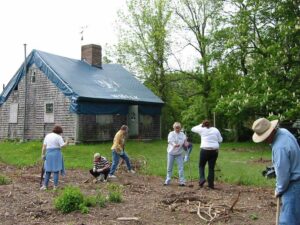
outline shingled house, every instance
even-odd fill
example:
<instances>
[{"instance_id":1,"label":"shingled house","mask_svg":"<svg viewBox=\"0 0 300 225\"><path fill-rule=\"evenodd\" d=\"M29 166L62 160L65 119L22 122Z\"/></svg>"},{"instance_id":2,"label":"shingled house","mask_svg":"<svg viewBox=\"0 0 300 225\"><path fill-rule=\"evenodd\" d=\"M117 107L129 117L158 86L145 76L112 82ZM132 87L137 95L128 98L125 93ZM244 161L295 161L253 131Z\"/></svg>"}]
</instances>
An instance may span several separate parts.
<instances>
[{"instance_id":1,"label":"shingled house","mask_svg":"<svg viewBox=\"0 0 300 225\"><path fill-rule=\"evenodd\" d=\"M76 142L82 142L112 140L116 131L124 124L129 125L129 138L152 139L161 139L161 127L160 116L163 103L161 99L154 94L134 77L131 73L118 64L102 64L102 57L101 46L92 44L82 46L81 60L72 59L36 50L31 52L23 64L4 89L0 96L0 140L7 139L23 139L28 140L41 139L50 132L56 123L63 127L65 137L70 137Z\"/></svg>"}]
</instances>

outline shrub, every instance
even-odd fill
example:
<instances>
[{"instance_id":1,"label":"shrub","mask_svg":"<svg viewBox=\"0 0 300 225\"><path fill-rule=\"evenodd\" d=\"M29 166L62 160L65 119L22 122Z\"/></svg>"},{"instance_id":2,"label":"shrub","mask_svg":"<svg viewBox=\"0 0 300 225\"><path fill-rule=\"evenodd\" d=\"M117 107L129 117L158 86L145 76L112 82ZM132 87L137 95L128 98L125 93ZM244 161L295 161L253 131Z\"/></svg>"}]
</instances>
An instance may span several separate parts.
<instances>
[{"instance_id":1,"label":"shrub","mask_svg":"<svg viewBox=\"0 0 300 225\"><path fill-rule=\"evenodd\" d=\"M84 205L88 207L92 207L96 206L97 202L97 197L93 196L88 196L84 198Z\"/></svg>"},{"instance_id":2,"label":"shrub","mask_svg":"<svg viewBox=\"0 0 300 225\"><path fill-rule=\"evenodd\" d=\"M0 185L6 185L11 183L10 179L5 176L1 175L0 176Z\"/></svg>"},{"instance_id":3,"label":"shrub","mask_svg":"<svg viewBox=\"0 0 300 225\"><path fill-rule=\"evenodd\" d=\"M115 184L111 183L111 185L110 183L108 187L109 193L108 198L110 202L118 203L122 202L122 186Z\"/></svg>"},{"instance_id":4,"label":"shrub","mask_svg":"<svg viewBox=\"0 0 300 225\"><path fill-rule=\"evenodd\" d=\"M67 186L63 191L55 200L55 208L59 210L64 213L68 213L80 209L80 205L83 204L84 204L84 197L82 193L79 188L70 186Z\"/></svg>"},{"instance_id":5,"label":"shrub","mask_svg":"<svg viewBox=\"0 0 300 225\"><path fill-rule=\"evenodd\" d=\"M79 208L82 214L87 214L89 212L89 208L83 203L82 202L79 206Z\"/></svg>"},{"instance_id":6,"label":"shrub","mask_svg":"<svg viewBox=\"0 0 300 225\"><path fill-rule=\"evenodd\" d=\"M97 193L96 200L97 204L101 207L102 207L102 208L106 206L106 201L107 201L105 196L100 193L98 195Z\"/></svg>"}]
</instances>

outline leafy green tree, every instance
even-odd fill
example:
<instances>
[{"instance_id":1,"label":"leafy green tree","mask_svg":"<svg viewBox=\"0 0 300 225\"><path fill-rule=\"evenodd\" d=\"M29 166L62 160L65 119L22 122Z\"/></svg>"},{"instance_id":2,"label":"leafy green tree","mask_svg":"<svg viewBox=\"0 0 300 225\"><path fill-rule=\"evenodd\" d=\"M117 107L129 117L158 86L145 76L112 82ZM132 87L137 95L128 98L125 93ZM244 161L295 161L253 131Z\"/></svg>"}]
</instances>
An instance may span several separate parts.
<instances>
[{"instance_id":1,"label":"leafy green tree","mask_svg":"<svg viewBox=\"0 0 300 225\"><path fill-rule=\"evenodd\" d=\"M166 101L166 63L168 59L169 49L168 25L170 21L172 13L169 7L169 1L163 0L128 0L127 5L128 9L127 13L123 12L119 12L119 41L116 47L117 53L118 61L127 66L138 75L140 79L144 81L147 86L165 101Z\"/></svg>"},{"instance_id":2,"label":"leafy green tree","mask_svg":"<svg viewBox=\"0 0 300 225\"><path fill-rule=\"evenodd\" d=\"M212 116L212 110L213 106L211 97L212 89L212 81L214 78L214 67L216 66L214 62L214 56L216 53L212 47L214 33L219 29L221 18L221 12L223 5L223 1L215 0L180 0L176 1L175 8L176 15L179 17L182 23L181 27L185 36L186 41L186 45L192 46L198 55L198 63L196 66L194 71L190 72L182 71L185 75L184 79L188 79L197 84L197 87L193 89L193 95L198 97L193 99L195 100L194 104L201 102L202 106L199 108L203 113L204 117L211 118Z\"/></svg>"},{"instance_id":3,"label":"leafy green tree","mask_svg":"<svg viewBox=\"0 0 300 225\"><path fill-rule=\"evenodd\" d=\"M238 1L240 0L233 0L229 3L236 8L231 12L225 31L227 38L222 44L228 49L224 51L222 64L232 65L233 70L239 78L238 86L234 85L219 100L216 108L217 112L226 116L230 122L237 125L243 121L252 120L256 117L260 116L275 117L282 119L294 119L299 117L299 104L300 92L298 92L300 67L299 48L300 50L299 7L295 1L276 1L268 0L264 1L252 0Z\"/></svg>"}]
</instances>

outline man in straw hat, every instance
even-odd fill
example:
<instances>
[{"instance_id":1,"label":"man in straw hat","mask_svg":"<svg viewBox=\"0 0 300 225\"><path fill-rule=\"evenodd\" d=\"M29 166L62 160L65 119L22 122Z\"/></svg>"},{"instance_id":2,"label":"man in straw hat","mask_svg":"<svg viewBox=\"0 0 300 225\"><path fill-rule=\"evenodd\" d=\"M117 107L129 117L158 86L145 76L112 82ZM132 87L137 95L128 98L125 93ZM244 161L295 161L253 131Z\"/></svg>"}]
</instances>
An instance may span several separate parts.
<instances>
[{"instance_id":1,"label":"man in straw hat","mask_svg":"<svg viewBox=\"0 0 300 225\"><path fill-rule=\"evenodd\" d=\"M278 120L269 121L265 117L255 120L252 126L254 133L252 138L254 142L258 143L264 141L270 144L272 149L272 160L276 174L276 184L275 195L277 198L281 197L282 201L282 205L279 220L279 224L284 225L300 225L300 149L296 139L289 131L283 128L278 128Z\"/></svg>"}]
</instances>

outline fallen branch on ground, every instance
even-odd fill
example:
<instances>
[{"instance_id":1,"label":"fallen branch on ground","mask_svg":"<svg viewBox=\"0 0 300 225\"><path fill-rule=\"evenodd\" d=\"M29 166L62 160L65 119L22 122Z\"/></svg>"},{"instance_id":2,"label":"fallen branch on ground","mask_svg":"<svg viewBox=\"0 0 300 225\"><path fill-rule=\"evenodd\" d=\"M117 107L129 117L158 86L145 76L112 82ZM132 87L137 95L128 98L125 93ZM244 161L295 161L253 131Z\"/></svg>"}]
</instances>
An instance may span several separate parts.
<instances>
[{"instance_id":1,"label":"fallen branch on ground","mask_svg":"<svg viewBox=\"0 0 300 225\"><path fill-rule=\"evenodd\" d=\"M137 217L120 217L118 218L117 219L117 220L122 221L137 221L140 219Z\"/></svg>"}]
</instances>

